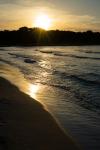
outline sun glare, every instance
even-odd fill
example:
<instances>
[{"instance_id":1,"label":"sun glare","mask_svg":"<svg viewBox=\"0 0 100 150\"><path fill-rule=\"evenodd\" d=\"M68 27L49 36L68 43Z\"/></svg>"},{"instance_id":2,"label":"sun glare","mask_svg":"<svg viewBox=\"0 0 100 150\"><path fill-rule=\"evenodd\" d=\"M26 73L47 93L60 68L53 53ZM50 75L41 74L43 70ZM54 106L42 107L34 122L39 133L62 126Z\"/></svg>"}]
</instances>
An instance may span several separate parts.
<instances>
[{"instance_id":1,"label":"sun glare","mask_svg":"<svg viewBox=\"0 0 100 150\"><path fill-rule=\"evenodd\" d=\"M44 28L42 29L48 30L50 28L51 24L51 18L48 17L50 16L43 14L38 15L35 19L35 27Z\"/></svg>"},{"instance_id":2,"label":"sun glare","mask_svg":"<svg viewBox=\"0 0 100 150\"><path fill-rule=\"evenodd\" d=\"M28 92L31 97L36 99L36 93L38 92L39 88L39 86L37 85L29 84L29 92Z\"/></svg>"}]
</instances>

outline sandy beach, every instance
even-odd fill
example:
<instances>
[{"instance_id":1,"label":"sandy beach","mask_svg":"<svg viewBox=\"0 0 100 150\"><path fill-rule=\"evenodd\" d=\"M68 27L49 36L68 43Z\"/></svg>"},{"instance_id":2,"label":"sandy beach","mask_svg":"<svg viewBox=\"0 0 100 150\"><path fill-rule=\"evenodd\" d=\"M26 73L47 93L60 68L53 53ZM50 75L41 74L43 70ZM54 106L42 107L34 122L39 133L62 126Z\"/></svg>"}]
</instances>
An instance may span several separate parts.
<instances>
[{"instance_id":1,"label":"sandy beach","mask_svg":"<svg viewBox=\"0 0 100 150\"><path fill-rule=\"evenodd\" d=\"M0 78L0 150L34 150L68 150L74 150L78 149L78 147L72 139L67 135L64 132L59 126L58 124L49 112L44 108L42 104L33 99L28 95L22 92L15 86L5 79L1 77Z\"/></svg>"}]
</instances>

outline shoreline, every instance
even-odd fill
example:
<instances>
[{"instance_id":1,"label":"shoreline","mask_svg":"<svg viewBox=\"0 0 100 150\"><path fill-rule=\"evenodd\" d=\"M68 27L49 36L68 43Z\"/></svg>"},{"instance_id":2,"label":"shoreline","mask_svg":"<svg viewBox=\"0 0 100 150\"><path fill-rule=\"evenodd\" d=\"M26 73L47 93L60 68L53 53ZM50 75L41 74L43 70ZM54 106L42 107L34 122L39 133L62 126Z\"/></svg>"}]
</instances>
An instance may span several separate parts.
<instances>
[{"instance_id":1,"label":"shoreline","mask_svg":"<svg viewBox=\"0 0 100 150\"><path fill-rule=\"evenodd\" d=\"M63 131L49 112L45 109L41 103L35 100L28 95L19 90L16 86L12 84L7 80L1 77L0 78L0 92L1 90L0 97L0 108L1 112L0 119L0 127L1 131L0 136L0 149L3 150L7 150L5 149L12 150L40 150L78 150L79 146L74 142L72 138Z\"/></svg>"}]
</instances>

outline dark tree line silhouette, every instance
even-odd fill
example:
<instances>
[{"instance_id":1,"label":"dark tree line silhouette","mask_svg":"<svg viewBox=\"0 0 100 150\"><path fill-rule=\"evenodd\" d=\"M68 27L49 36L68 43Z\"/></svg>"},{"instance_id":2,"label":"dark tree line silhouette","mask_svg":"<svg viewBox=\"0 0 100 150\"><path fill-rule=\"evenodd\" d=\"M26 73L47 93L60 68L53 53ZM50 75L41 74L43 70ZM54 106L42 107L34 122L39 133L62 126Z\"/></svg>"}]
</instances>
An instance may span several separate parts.
<instances>
[{"instance_id":1,"label":"dark tree line silhouette","mask_svg":"<svg viewBox=\"0 0 100 150\"><path fill-rule=\"evenodd\" d=\"M46 31L40 28L34 28L22 27L17 30L10 31L8 30L0 31L0 46L28 46L51 45L100 45L100 32L87 31L85 32L78 32L68 31L52 30Z\"/></svg>"}]
</instances>

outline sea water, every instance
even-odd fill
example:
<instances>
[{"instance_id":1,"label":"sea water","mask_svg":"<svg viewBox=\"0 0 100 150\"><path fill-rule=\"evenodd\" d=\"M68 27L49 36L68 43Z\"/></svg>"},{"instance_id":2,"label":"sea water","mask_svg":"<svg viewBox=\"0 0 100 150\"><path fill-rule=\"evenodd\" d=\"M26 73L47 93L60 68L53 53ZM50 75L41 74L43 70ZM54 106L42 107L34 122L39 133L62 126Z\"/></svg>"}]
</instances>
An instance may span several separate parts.
<instances>
[{"instance_id":1,"label":"sea water","mask_svg":"<svg viewBox=\"0 0 100 150\"><path fill-rule=\"evenodd\" d=\"M4 74L9 77L11 73L9 68L12 67L13 71L12 76L16 79L16 83L24 79L28 82L34 86L30 89L30 96L41 102L52 114L58 121L63 128L82 146L84 150L100 150L100 46L49 46L41 47L0 47L0 66L8 65L9 66L4 72L2 67L0 74L2 77ZM18 77L18 70L20 74Z\"/></svg>"}]
</instances>

